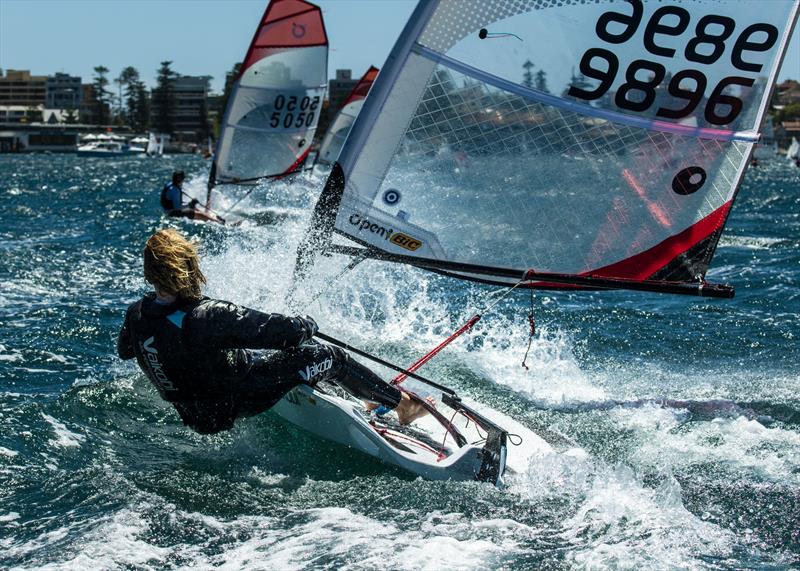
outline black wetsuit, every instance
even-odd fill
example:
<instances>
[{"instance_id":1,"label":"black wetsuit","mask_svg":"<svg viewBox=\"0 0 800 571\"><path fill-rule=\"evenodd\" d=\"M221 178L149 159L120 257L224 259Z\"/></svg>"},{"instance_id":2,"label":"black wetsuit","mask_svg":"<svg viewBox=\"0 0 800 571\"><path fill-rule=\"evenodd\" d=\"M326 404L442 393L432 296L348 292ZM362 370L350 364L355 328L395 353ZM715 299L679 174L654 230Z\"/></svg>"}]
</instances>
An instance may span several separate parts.
<instances>
[{"instance_id":1,"label":"black wetsuit","mask_svg":"<svg viewBox=\"0 0 800 571\"><path fill-rule=\"evenodd\" d=\"M151 293L129 307L118 340L118 355L123 359L134 358L164 399L174 405L186 425L201 433L212 433L231 428L236 418L257 414L270 408L290 390L303 383L313 386L321 380L332 380L358 397L393 408L399 404L401 395L399 390L385 382L340 349L311 341L311 326L306 320L277 314L268 314L210 298L163 304ZM261 349L274 351L252 351L247 349Z\"/></svg>"}]
</instances>

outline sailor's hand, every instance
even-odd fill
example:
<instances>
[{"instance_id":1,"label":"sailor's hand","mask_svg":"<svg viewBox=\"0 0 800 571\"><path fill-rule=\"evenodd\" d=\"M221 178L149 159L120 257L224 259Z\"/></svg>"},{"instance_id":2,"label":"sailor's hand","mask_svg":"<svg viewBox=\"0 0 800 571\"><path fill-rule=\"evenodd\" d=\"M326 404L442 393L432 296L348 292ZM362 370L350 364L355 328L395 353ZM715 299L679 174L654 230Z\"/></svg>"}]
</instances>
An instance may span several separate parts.
<instances>
[{"instance_id":1,"label":"sailor's hand","mask_svg":"<svg viewBox=\"0 0 800 571\"><path fill-rule=\"evenodd\" d=\"M189 202L189 207L194 209L199 203L198 199L194 198Z\"/></svg>"},{"instance_id":2,"label":"sailor's hand","mask_svg":"<svg viewBox=\"0 0 800 571\"><path fill-rule=\"evenodd\" d=\"M314 319L309 316L305 316L305 318L299 318L303 324L305 331L305 336L306 340L312 339L314 335L318 332L318 327Z\"/></svg>"}]
</instances>

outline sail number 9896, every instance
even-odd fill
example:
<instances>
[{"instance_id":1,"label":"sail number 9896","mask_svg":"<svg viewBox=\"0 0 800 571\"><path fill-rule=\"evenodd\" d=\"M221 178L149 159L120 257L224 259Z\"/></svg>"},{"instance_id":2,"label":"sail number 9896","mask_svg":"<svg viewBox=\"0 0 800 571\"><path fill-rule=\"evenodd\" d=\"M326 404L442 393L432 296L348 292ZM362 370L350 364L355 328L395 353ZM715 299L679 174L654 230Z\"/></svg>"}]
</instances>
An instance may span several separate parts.
<instances>
[{"instance_id":1,"label":"sail number 9896","mask_svg":"<svg viewBox=\"0 0 800 571\"><path fill-rule=\"evenodd\" d=\"M625 70L625 82L615 91L614 104L621 109L640 112L649 109L656 100L656 90L668 74L665 65L646 59L635 59ZM693 35L686 44L682 55L687 61L710 66L720 60L726 50L726 41L734 35L736 21L726 16L710 14L701 17L695 25ZM677 50L664 45L665 36L679 37L690 27L691 15L686 9L676 6L662 6L653 13L646 25L643 38L644 48L651 54L665 58L673 58ZM594 90L571 86L567 94L585 100L595 100L604 96L614 82L620 67L617 55L608 49L590 48L583 55L578 68L584 76L600 82ZM686 101L681 108L658 107L656 116L671 119L679 119L690 115L704 99L709 82L702 70L686 69L675 72L665 89L673 98ZM776 27L766 23L755 23L745 28L734 41L729 60L735 68L744 72L759 73L764 65L752 61L753 53L769 51L774 45L779 35ZM743 109L743 101L737 97L722 93L730 85L749 87L754 84L754 77L729 76L721 79L708 96L704 112L706 122L716 125L730 124ZM596 24L596 34L602 41L612 44L624 44L634 36L642 20L643 5L641 0L627 0L633 7L632 15L610 11L602 14ZM640 94L632 98L628 96L633 93ZM613 22L613 31L609 29Z\"/></svg>"},{"instance_id":2,"label":"sail number 9896","mask_svg":"<svg viewBox=\"0 0 800 571\"><path fill-rule=\"evenodd\" d=\"M320 96L311 97L307 96L300 98L294 95L290 96L278 95L275 99L273 106L274 110L270 118L270 127L275 128L293 128L310 127L314 124L316 112L319 107L320 101Z\"/></svg>"}]
</instances>

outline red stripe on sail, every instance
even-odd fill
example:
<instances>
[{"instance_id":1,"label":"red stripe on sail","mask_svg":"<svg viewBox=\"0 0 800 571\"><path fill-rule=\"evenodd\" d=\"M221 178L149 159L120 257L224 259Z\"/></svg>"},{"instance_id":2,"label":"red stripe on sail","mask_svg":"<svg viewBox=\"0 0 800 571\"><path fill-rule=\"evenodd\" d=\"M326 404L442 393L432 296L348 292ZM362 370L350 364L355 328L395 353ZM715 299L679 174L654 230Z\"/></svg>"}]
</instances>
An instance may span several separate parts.
<instances>
[{"instance_id":1,"label":"red stripe on sail","mask_svg":"<svg viewBox=\"0 0 800 571\"><path fill-rule=\"evenodd\" d=\"M328 45L328 40L321 12L318 6L302 0L272 0L266 10L249 48L240 71L240 75L252 65L267 55L275 48L306 47Z\"/></svg>"},{"instance_id":2,"label":"red stripe on sail","mask_svg":"<svg viewBox=\"0 0 800 571\"><path fill-rule=\"evenodd\" d=\"M308 156L310 151L310 145L296 160L288 169L279 175L273 177L278 180L290 174L299 168L300 164L301 166Z\"/></svg>"},{"instance_id":3,"label":"red stripe on sail","mask_svg":"<svg viewBox=\"0 0 800 571\"><path fill-rule=\"evenodd\" d=\"M352 102L366 98L373 82L378 74L379 70L376 66L371 66L358 82L342 106L343 107Z\"/></svg>"},{"instance_id":4,"label":"red stripe on sail","mask_svg":"<svg viewBox=\"0 0 800 571\"><path fill-rule=\"evenodd\" d=\"M707 216L683 231L663 241L652 248L616 263L594 270L580 274L584 276L613 277L642 280L647 279L689 249L710 236L723 225L733 201L729 201Z\"/></svg>"},{"instance_id":5,"label":"red stripe on sail","mask_svg":"<svg viewBox=\"0 0 800 571\"><path fill-rule=\"evenodd\" d=\"M671 228L672 224L668 216L657 202L653 201L648 198L644 189L639 183L632 173L627 169L623 169L622 174L625 180L645 204L653 217L661 226L667 229Z\"/></svg>"}]
</instances>

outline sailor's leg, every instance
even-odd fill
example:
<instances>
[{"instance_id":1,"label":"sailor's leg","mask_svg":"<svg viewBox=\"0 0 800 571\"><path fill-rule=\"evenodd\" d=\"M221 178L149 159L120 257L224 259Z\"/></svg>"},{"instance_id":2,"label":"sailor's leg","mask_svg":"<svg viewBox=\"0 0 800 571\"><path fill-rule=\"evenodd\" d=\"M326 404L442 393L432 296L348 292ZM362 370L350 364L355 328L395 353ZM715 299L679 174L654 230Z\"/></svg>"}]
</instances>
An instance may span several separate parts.
<instances>
[{"instance_id":1,"label":"sailor's leg","mask_svg":"<svg viewBox=\"0 0 800 571\"><path fill-rule=\"evenodd\" d=\"M396 409L402 399L402 394L400 390L386 382L364 365L352 359L343 351L333 347L333 352L338 353L338 359L341 364L338 374L333 380L343 388L358 398L379 404L389 409Z\"/></svg>"},{"instance_id":2,"label":"sailor's leg","mask_svg":"<svg viewBox=\"0 0 800 571\"><path fill-rule=\"evenodd\" d=\"M417 397L412 398L408 393L401 391L396 387L383 380L367 367L351 358L343 350L333 347L329 347L337 356L342 365L337 376L334 381L353 395L364 400L379 404L378 413L382 414L391 410L395 411L401 424L408 424L428 413Z\"/></svg>"},{"instance_id":3,"label":"sailor's leg","mask_svg":"<svg viewBox=\"0 0 800 571\"><path fill-rule=\"evenodd\" d=\"M383 380L365 366L350 358L348 354L339 348L314 342L310 342L298 347L270 353L256 354L253 366L249 374L240 385L238 392L240 396L239 416L249 416L266 410L272 406L290 390L303 383L313 387L322 380L334 382L356 397L396 412L401 423L406 424L425 414L425 408L415 399Z\"/></svg>"},{"instance_id":4,"label":"sailor's leg","mask_svg":"<svg viewBox=\"0 0 800 571\"><path fill-rule=\"evenodd\" d=\"M254 352L251 370L245 378L237 386L238 416L251 416L269 409L290 391L301 384L312 384L318 381L321 374L327 373L335 364L332 358L322 345L311 344L280 351Z\"/></svg>"}]
</instances>

